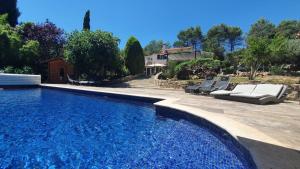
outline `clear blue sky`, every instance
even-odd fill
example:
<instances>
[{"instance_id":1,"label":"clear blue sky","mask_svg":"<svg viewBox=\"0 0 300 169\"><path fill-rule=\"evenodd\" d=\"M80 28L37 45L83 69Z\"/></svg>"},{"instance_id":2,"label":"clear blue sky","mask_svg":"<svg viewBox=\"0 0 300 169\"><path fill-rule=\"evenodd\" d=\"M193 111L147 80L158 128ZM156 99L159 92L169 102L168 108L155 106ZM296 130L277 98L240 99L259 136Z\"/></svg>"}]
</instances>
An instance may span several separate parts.
<instances>
[{"instance_id":1,"label":"clear blue sky","mask_svg":"<svg viewBox=\"0 0 300 169\"><path fill-rule=\"evenodd\" d=\"M300 19L300 0L19 0L18 4L21 14L19 21L23 22L27 21L38 22L44 22L47 18L66 31L70 32L77 29L81 31L84 13L87 9L91 10L91 26L92 30L99 29L112 32L121 39L120 47L123 48L128 38L132 35L136 36L144 47L150 40L162 40L171 42L171 44L176 40L176 36L179 31L186 28L199 25L205 33L213 25L224 23L235 26L240 26L246 33L249 29L250 25L260 18L265 18L277 24L284 19Z\"/></svg>"}]
</instances>

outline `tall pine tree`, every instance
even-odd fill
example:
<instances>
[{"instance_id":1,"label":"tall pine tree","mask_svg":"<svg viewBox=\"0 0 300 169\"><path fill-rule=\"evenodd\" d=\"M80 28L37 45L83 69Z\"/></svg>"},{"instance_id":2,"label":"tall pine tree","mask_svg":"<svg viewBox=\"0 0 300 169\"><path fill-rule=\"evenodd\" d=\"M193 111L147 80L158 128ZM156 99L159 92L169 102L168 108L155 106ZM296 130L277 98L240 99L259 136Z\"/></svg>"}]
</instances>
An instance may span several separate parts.
<instances>
[{"instance_id":1,"label":"tall pine tree","mask_svg":"<svg viewBox=\"0 0 300 169\"><path fill-rule=\"evenodd\" d=\"M85 14L83 24L83 30L90 30L90 10L88 10Z\"/></svg>"},{"instance_id":2,"label":"tall pine tree","mask_svg":"<svg viewBox=\"0 0 300 169\"><path fill-rule=\"evenodd\" d=\"M15 27L18 23L18 18L20 15L20 13L17 7L17 0L0 0L0 15L4 14L8 14L8 23L13 27Z\"/></svg>"}]
</instances>

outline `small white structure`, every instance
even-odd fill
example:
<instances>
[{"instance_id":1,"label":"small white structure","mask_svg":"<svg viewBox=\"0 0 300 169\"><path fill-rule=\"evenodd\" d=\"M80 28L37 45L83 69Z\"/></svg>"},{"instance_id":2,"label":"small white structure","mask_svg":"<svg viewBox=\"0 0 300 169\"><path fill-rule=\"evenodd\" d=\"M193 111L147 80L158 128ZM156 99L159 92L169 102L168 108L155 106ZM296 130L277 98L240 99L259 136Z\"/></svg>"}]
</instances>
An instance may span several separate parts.
<instances>
[{"instance_id":1,"label":"small white structure","mask_svg":"<svg viewBox=\"0 0 300 169\"><path fill-rule=\"evenodd\" d=\"M145 57L145 72L147 76L150 76L155 74L161 71L163 67L166 67L167 65L167 58L166 56L162 56L157 54L152 54L154 55L146 56Z\"/></svg>"},{"instance_id":2,"label":"small white structure","mask_svg":"<svg viewBox=\"0 0 300 169\"><path fill-rule=\"evenodd\" d=\"M0 87L3 86L36 86L41 84L41 75L34 75L16 74L10 74L0 73Z\"/></svg>"},{"instance_id":3,"label":"small white structure","mask_svg":"<svg viewBox=\"0 0 300 169\"><path fill-rule=\"evenodd\" d=\"M190 60L195 58L195 54L192 47L174 48L166 49L165 44L159 54L153 54L149 56L145 56L145 74L148 76L154 75L158 73L167 66L169 60L172 61L183 61ZM201 53L197 54L200 55L200 54Z\"/></svg>"}]
</instances>

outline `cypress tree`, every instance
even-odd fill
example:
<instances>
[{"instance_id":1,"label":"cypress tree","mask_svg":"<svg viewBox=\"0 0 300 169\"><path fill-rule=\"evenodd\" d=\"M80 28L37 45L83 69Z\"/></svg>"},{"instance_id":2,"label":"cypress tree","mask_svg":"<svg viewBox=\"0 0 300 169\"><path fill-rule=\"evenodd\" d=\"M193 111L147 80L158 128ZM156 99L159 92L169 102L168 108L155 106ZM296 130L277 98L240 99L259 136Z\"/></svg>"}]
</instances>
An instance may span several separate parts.
<instances>
[{"instance_id":1,"label":"cypress tree","mask_svg":"<svg viewBox=\"0 0 300 169\"><path fill-rule=\"evenodd\" d=\"M83 24L83 30L90 30L90 10L88 10L85 14Z\"/></svg>"},{"instance_id":2,"label":"cypress tree","mask_svg":"<svg viewBox=\"0 0 300 169\"><path fill-rule=\"evenodd\" d=\"M145 65L145 61L142 47L141 46L139 41L134 37L130 37L126 45L125 50L125 64L132 75L134 75L139 74L144 72Z\"/></svg>"},{"instance_id":3,"label":"cypress tree","mask_svg":"<svg viewBox=\"0 0 300 169\"><path fill-rule=\"evenodd\" d=\"M8 23L13 27L15 27L18 23L18 18L20 15L20 13L17 7L17 0L0 0L0 15L4 14L8 14Z\"/></svg>"}]
</instances>

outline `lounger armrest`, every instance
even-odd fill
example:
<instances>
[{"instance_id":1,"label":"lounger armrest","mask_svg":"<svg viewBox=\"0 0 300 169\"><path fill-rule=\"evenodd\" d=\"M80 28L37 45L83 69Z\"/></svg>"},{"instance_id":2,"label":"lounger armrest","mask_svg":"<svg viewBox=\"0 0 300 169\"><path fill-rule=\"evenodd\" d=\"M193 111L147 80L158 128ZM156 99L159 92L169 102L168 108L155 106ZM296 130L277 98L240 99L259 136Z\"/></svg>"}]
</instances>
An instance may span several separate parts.
<instances>
[{"instance_id":1,"label":"lounger armrest","mask_svg":"<svg viewBox=\"0 0 300 169\"><path fill-rule=\"evenodd\" d=\"M280 100L284 100L287 96L288 94L288 86L286 85L284 85L281 92L280 93L277 98Z\"/></svg>"}]
</instances>

